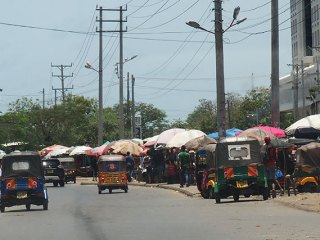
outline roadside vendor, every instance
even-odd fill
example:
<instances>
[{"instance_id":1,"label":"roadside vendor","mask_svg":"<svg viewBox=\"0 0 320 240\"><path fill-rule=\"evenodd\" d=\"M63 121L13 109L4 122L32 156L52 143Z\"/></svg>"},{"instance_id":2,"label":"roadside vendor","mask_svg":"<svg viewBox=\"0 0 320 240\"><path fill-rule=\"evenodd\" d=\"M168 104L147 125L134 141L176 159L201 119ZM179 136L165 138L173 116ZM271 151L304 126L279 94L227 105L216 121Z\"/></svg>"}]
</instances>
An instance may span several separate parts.
<instances>
[{"instance_id":1,"label":"roadside vendor","mask_svg":"<svg viewBox=\"0 0 320 240\"><path fill-rule=\"evenodd\" d=\"M266 175L268 182L269 187L274 183L275 179L276 171L275 173L276 165L276 149L273 145L272 147L270 136L266 136L264 139L265 143L262 147L263 161L265 168Z\"/></svg>"}]
</instances>

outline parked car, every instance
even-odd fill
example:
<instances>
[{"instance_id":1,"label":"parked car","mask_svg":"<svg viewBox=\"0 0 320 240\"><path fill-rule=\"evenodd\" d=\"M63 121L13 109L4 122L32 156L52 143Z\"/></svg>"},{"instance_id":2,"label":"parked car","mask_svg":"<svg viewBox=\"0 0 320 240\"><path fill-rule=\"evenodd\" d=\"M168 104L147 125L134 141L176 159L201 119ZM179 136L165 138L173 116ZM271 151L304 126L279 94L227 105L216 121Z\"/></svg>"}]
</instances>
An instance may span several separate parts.
<instances>
[{"instance_id":1,"label":"parked car","mask_svg":"<svg viewBox=\"0 0 320 240\"><path fill-rule=\"evenodd\" d=\"M0 207L2 214L5 210L5 208L17 205L25 205L27 210L30 210L31 204L38 205L42 205L44 210L48 210L48 196L45 184L44 174L40 156L37 152L26 151L24 152L15 152L5 155L2 160L2 172L0 185L1 187L1 198Z\"/></svg>"},{"instance_id":2,"label":"parked car","mask_svg":"<svg viewBox=\"0 0 320 240\"><path fill-rule=\"evenodd\" d=\"M48 183L54 183L52 184L57 188L58 184L62 187L64 187L65 181L65 171L59 159L55 158L50 158L48 159L42 160L42 164L44 169L45 182Z\"/></svg>"}]
</instances>

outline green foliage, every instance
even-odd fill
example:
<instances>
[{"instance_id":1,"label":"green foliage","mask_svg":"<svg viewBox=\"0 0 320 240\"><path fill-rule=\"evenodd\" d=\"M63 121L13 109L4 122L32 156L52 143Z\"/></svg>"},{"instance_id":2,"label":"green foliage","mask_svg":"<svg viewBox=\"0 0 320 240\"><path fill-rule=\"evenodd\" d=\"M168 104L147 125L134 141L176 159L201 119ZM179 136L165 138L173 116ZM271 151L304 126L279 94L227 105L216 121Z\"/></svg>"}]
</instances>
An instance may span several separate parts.
<instances>
[{"instance_id":1,"label":"green foliage","mask_svg":"<svg viewBox=\"0 0 320 240\"><path fill-rule=\"evenodd\" d=\"M215 132L217 128L217 124L216 117L217 117L216 110L216 105L211 101L204 99L199 100L199 104L192 113L189 114L186 121L190 129L197 129L202 131L208 134L208 133Z\"/></svg>"}]
</instances>

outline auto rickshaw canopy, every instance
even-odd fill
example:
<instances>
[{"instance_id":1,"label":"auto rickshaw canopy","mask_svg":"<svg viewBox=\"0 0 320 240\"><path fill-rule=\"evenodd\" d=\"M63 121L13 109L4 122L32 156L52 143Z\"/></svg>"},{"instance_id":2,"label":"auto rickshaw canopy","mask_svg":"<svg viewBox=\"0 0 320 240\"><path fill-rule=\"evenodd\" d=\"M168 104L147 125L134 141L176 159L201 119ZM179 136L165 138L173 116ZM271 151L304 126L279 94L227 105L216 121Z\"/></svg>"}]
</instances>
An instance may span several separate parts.
<instances>
[{"instance_id":1,"label":"auto rickshaw canopy","mask_svg":"<svg viewBox=\"0 0 320 240\"><path fill-rule=\"evenodd\" d=\"M124 156L122 155L116 155L110 154L112 155L103 155L99 157L98 162L98 166L99 172L119 172L126 171L126 160Z\"/></svg>"}]
</instances>

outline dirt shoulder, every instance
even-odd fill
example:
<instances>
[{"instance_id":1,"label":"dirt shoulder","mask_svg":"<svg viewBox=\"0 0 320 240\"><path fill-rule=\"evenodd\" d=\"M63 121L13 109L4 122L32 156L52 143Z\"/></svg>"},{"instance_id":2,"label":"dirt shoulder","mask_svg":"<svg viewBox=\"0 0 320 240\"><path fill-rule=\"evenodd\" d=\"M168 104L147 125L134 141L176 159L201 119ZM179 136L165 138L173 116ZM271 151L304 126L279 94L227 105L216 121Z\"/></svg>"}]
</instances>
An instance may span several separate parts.
<instances>
[{"instance_id":1,"label":"dirt shoulder","mask_svg":"<svg viewBox=\"0 0 320 240\"><path fill-rule=\"evenodd\" d=\"M307 211L313 212L320 213L320 193L300 193L302 194L297 194L295 197L294 195L288 196L276 196L278 197L273 200L275 201L286 206L291 207L302 210Z\"/></svg>"}]
</instances>

